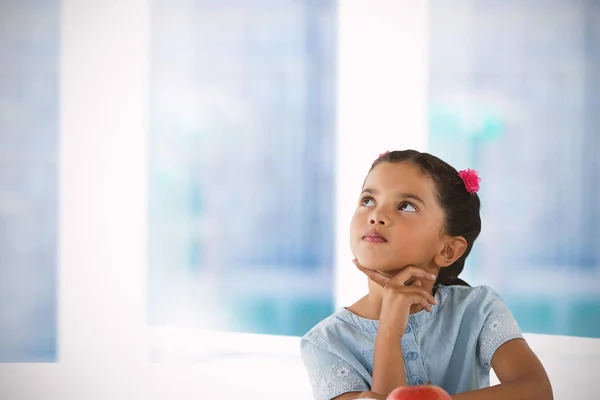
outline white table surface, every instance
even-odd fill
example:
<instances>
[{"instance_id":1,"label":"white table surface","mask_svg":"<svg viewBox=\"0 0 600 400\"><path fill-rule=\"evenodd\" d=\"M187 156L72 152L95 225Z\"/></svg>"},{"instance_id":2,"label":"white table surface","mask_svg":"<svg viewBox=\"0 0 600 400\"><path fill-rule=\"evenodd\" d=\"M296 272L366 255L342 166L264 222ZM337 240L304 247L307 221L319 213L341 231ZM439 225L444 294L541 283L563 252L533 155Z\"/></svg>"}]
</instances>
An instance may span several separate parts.
<instances>
[{"instance_id":1,"label":"white table surface","mask_svg":"<svg viewBox=\"0 0 600 400\"><path fill-rule=\"evenodd\" d=\"M301 360L298 346L299 338L244 334L205 332L186 333L170 330L155 331L154 338L156 360L163 368L169 366L195 365L210 383L206 390L219 394L219 398L241 398L238 396L253 394L262 399L312 399L306 372ZM600 368L600 339L593 339L531 334L526 334L526 338L545 366L552 382L556 400L593 399L600 399L600 394L592 395ZM491 378L492 385L499 382L492 371Z\"/></svg>"}]
</instances>

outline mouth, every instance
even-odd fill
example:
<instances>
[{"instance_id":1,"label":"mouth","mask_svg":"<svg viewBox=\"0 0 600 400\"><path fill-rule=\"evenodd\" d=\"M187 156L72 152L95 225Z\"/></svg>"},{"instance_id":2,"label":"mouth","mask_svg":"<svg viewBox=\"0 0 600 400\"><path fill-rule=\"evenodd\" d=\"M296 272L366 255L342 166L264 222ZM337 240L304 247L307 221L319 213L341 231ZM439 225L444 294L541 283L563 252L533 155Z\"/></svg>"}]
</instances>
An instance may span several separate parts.
<instances>
[{"instance_id":1,"label":"mouth","mask_svg":"<svg viewBox=\"0 0 600 400\"><path fill-rule=\"evenodd\" d=\"M375 243L383 243L387 242L387 239L382 235L378 232L374 230L372 230L362 237L362 240L365 241Z\"/></svg>"}]
</instances>

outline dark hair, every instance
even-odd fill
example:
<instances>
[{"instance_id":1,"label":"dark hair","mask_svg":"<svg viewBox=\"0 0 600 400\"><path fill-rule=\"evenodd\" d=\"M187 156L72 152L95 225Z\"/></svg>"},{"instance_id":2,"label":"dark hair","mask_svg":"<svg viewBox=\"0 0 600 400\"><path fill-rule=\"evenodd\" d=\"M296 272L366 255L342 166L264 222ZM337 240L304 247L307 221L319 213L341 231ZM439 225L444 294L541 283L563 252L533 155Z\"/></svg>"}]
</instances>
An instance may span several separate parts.
<instances>
[{"instance_id":1,"label":"dark hair","mask_svg":"<svg viewBox=\"0 0 600 400\"><path fill-rule=\"evenodd\" d=\"M480 200L478 195L467 192L463 181L455 168L433 155L413 150L405 150L401 151L394 151L383 154L373 163L370 170L382 162L398 163L403 162L411 163L432 179L435 185L438 202L445 214L445 233L452 236L461 236L468 242L464 254L448 267L441 268L435 286L442 285L462 285L469 286L466 282L458 278L464 267L465 261L471 250L473 245L481 230L480 207Z\"/></svg>"}]
</instances>

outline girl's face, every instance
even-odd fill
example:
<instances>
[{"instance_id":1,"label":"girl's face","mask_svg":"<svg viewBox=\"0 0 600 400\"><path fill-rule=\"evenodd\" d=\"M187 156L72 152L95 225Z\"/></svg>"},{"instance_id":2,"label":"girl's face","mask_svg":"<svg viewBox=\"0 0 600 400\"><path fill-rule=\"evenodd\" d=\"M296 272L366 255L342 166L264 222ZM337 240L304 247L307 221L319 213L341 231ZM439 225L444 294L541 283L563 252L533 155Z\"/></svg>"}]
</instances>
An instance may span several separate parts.
<instances>
[{"instance_id":1,"label":"girl's face","mask_svg":"<svg viewBox=\"0 0 600 400\"><path fill-rule=\"evenodd\" d=\"M430 269L435 255L444 249L444 213L437 201L434 182L411 163L403 162L396 163L382 162L372 169L365 182L351 223L350 236L350 245L354 256L363 267L385 272L396 271L410 265Z\"/></svg>"}]
</instances>

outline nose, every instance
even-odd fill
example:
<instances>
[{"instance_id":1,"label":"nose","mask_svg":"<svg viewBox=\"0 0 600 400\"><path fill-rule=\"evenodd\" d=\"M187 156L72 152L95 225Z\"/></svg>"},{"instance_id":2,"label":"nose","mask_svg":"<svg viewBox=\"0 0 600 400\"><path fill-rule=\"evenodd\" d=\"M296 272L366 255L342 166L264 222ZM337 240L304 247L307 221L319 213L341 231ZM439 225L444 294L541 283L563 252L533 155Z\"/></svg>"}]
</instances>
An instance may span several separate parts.
<instances>
[{"instance_id":1,"label":"nose","mask_svg":"<svg viewBox=\"0 0 600 400\"><path fill-rule=\"evenodd\" d=\"M389 225L390 223L389 219L382 213L379 211L373 211L369 217L369 224L372 225L383 225L381 226Z\"/></svg>"}]
</instances>

